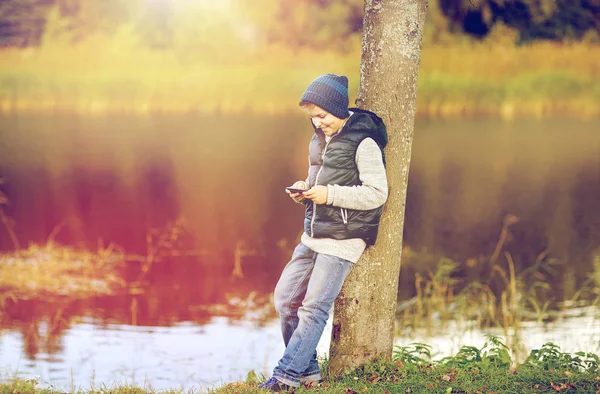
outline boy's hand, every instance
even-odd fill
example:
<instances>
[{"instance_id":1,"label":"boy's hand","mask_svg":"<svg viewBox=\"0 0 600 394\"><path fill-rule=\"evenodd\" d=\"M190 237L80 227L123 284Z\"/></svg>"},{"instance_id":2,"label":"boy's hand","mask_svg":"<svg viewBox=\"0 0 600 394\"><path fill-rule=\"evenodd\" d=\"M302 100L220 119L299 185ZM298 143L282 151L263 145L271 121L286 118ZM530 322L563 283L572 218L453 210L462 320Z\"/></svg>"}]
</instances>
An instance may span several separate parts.
<instances>
[{"instance_id":1,"label":"boy's hand","mask_svg":"<svg viewBox=\"0 0 600 394\"><path fill-rule=\"evenodd\" d=\"M305 198L305 196L301 193L292 193L288 190L286 188L285 192L297 203L301 203ZM291 186L294 188L304 189L307 187L306 182L302 181L297 181Z\"/></svg>"},{"instance_id":2,"label":"boy's hand","mask_svg":"<svg viewBox=\"0 0 600 394\"><path fill-rule=\"evenodd\" d=\"M303 193L305 197L311 200L317 204L326 204L328 195L328 190L327 186L322 185L318 185L313 187L306 192Z\"/></svg>"}]
</instances>

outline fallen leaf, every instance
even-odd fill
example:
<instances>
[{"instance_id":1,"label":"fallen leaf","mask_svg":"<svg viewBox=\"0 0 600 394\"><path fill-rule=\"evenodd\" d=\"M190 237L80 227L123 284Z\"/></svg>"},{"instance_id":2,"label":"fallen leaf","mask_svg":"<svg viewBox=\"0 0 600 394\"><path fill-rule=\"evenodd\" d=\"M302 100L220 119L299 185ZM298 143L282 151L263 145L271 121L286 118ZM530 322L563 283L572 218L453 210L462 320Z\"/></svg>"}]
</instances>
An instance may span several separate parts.
<instances>
[{"instance_id":1,"label":"fallen leaf","mask_svg":"<svg viewBox=\"0 0 600 394\"><path fill-rule=\"evenodd\" d=\"M304 383L304 386L309 389L312 388L320 386L321 384L316 381L308 381Z\"/></svg>"},{"instance_id":2,"label":"fallen leaf","mask_svg":"<svg viewBox=\"0 0 600 394\"><path fill-rule=\"evenodd\" d=\"M411 393L412 391L410 387L409 387L404 391L407 393Z\"/></svg>"},{"instance_id":3,"label":"fallen leaf","mask_svg":"<svg viewBox=\"0 0 600 394\"><path fill-rule=\"evenodd\" d=\"M347 387L346 388L346 389L345 393L348 394L359 394L351 389L352 388Z\"/></svg>"},{"instance_id":4,"label":"fallen leaf","mask_svg":"<svg viewBox=\"0 0 600 394\"><path fill-rule=\"evenodd\" d=\"M551 381L551 387L557 391L566 390L567 390L570 388L575 388L575 386L569 383L565 383L555 384L555 383Z\"/></svg>"}]
</instances>

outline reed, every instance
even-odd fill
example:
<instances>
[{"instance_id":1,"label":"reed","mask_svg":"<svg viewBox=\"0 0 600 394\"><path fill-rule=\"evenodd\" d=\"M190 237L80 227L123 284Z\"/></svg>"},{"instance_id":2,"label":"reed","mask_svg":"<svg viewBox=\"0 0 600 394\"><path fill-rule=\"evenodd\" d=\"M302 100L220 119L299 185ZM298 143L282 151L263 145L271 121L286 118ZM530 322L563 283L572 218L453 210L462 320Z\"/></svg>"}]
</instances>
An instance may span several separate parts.
<instances>
[{"instance_id":1,"label":"reed","mask_svg":"<svg viewBox=\"0 0 600 394\"><path fill-rule=\"evenodd\" d=\"M592 307L597 305L600 299L595 282L598 273L591 273L589 279L582 284L577 292L570 298L562 300L549 299L543 290L548 288L548 277L543 274L554 269L555 260L545 258L542 252L531 266L518 272L511 256L507 251L503 253L504 263L495 259L493 255L484 262L490 275L469 275L469 270L473 269L472 262L461 263L441 256L437 261L434 254L422 252L418 253L405 246L403 254L403 270L409 270L415 266L420 267L422 271L415 274L415 297L398 303L399 324L396 334L400 336L417 329L424 329L427 336L435 331L444 330L450 322L456 322L459 326L481 329L491 327L501 327L512 351L519 352L519 332L523 323L527 321L541 322L554 320L568 315L570 309L574 307Z\"/></svg>"}]
</instances>

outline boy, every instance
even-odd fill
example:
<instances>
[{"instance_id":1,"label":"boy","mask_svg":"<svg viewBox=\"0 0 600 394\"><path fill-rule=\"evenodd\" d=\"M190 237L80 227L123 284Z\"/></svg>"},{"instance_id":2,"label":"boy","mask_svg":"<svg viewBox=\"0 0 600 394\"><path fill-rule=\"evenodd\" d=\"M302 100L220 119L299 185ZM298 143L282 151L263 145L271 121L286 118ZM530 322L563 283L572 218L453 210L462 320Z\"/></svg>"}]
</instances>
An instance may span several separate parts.
<instances>
[{"instance_id":1,"label":"boy","mask_svg":"<svg viewBox=\"0 0 600 394\"><path fill-rule=\"evenodd\" d=\"M286 348L270 379L258 387L277 392L322 380L317 360L316 349L329 315L330 310L352 265L358 261L365 248L375 243L381 214L388 192L383 150L387 142L386 128L382 120L372 112L348 107L348 78L326 73L312 81L303 95L299 104L311 119L315 131L309 146L309 171L307 180L294 182L293 188L308 189L304 192L287 192L294 201L305 205L304 233L289 262L284 269L274 292L274 304L280 318L283 337Z\"/></svg>"}]
</instances>

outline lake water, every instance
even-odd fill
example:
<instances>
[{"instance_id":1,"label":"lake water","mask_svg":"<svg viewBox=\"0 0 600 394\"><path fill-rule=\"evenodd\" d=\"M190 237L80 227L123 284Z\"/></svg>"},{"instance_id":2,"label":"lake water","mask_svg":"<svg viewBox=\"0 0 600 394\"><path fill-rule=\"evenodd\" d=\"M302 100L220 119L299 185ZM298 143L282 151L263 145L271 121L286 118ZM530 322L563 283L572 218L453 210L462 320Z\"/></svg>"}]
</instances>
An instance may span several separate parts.
<instances>
[{"instance_id":1,"label":"lake water","mask_svg":"<svg viewBox=\"0 0 600 394\"><path fill-rule=\"evenodd\" d=\"M113 243L134 255L145 256L150 251L164 258L147 268L133 259L118 273L128 286L123 292L110 296L82 298L55 297L9 302L0 310L0 376L39 376L42 383L71 388L130 381L158 388L202 388L244 378L250 369L268 376L284 349L270 300L271 292L301 230L302 211L283 194L283 187L305 176L306 148L310 134L306 120L296 116L270 118L170 117L29 117L1 116L0 121L0 176L6 181L1 187L11 203L4 211L15 220L14 230L21 246L53 240L60 244L93 249ZM495 119L419 120L416 126L406 210L405 243L418 257L405 260L400 276L399 301L415 296L414 276L435 269L436 259L420 259L420 252L477 265L493 252L506 216L518 218L510 227L502 251L511 254L518 274L533 265L540 258L553 266L534 279L547 284L541 295L553 305L572 298L584 284L594 293L594 258L600 251L600 120L557 119L500 121ZM597 351L600 330L594 309L580 316L570 316L547 324L525 323L518 333L510 333L505 339L525 352L550 340L566 351ZM439 331L409 330L399 321L397 343L416 341L430 343L438 357L455 353L462 344L483 344L483 332L457 321L442 325ZM458 272L456 278L464 285L483 278L490 273L484 269ZM0 228L0 250L13 250L14 241ZM187 257L163 257L170 249L189 252ZM318 347L321 354L329 349L327 332ZM175 242L164 245L175 230L180 233ZM239 184L250 188L252 192L239 193Z\"/></svg>"}]
</instances>

